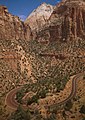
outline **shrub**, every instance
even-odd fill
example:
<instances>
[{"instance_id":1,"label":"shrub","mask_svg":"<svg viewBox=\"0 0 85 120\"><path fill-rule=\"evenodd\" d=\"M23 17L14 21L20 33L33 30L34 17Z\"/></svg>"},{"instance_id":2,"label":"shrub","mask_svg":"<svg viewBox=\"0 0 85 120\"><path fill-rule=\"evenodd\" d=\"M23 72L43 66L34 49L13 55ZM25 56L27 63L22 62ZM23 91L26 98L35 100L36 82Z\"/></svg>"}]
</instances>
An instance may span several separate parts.
<instances>
[{"instance_id":1,"label":"shrub","mask_svg":"<svg viewBox=\"0 0 85 120\"><path fill-rule=\"evenodd\" d=\"M70 99L66 104L64 108L66 109L64 110L70 110L71 109L73 105Z\"/></svg>"}]
</instances>

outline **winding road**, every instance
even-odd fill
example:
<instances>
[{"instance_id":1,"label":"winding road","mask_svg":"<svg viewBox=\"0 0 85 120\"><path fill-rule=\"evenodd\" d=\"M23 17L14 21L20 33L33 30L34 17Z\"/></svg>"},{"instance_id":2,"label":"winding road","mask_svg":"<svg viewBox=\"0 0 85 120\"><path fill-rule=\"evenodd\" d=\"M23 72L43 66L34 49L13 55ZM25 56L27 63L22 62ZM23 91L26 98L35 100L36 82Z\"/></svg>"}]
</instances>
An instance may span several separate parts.
<instances>
[{"instance_id":1,"label":"winding road","mask_svg":"<svg viewBox=\"0 0 85 120\"><path fill-rule=\"evenodd\" d=\"M62 105L69 101L70 100L75 97L77 90L77 82L82 76L82 79L85 74L85 72L81 72L83 73L80 73L74 76L72 80L72 89L70 95L64 100L58 103L52 104L54 105L46 106L48 107L52 107Z\"/></svg>"},{"instance_id":2,"label":"winding road","mask_svg":"<svg viewBox=\"0 0 85 120\"><path fill-rule=\"evenodd\" d=\"M46 106L47 107L52 107L57 105L61 105L72 99L76 94L77 83L77 79L78 80L82 77L84 76L85 72L81 72L83 73L80 73L74 76L72 80L72 89L70 95L64 100L58 103L52 104L54 105ZM19 88L16 88L10 91L7 95L5 100L5 104L11 108L12 109L16 110L19 104L15 99L15 98L17 91L22 87L17 87ZM26 107L26 106L25 105L25 107Z\"/></svg>"},{"instance_id":3,"label":"winding road","mask_svg":"<svg viewBox=\"0 0 85 120\"><path fill-rule=\"evenodd\" d=\"M16 100L15 97L18 90L20 90L21 87L17 87L19 88L16 88L10 91L7 95L5 100L5 104L11 108L15 110L16 110L19 104Z\"/></svg>"}]
</instances>

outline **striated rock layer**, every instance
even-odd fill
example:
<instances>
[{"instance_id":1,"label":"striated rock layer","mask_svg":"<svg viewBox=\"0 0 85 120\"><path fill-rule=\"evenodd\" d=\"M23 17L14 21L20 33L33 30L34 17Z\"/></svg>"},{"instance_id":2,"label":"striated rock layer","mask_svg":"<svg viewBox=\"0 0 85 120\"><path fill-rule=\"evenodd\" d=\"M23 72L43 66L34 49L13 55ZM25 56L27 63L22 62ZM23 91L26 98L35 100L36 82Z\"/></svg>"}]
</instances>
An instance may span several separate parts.
<instances>
[{"instance_id":1,"label":"striated rock layer","mask_svg":"<svg viewBox=\"0 0 85 120\"><path fill-rule=\"evenodd\" d=\"M19 17L11 15L8 11L6 7L4 6L0 6L0 39L7 39L11 40L9 39L16 40L20 39L23 40L28 40L32 38L32 35L31 30L29 26L30 25L23 25L25 24L21 21L20 21Z\"/></svg>"},{"instance_id":2,"label":"striated rock layer","mask_svg":"<svg viewBox=\"0 0 85 120\"><path fill-rule=\"evenodd\" d=\"M60 40L65 41L66 41L70 39L83 38L85 38L85 2L82 0L83 1L78 0L72 1L74 0L61 0L63 1L59 3L55 8L48 21L47 25L39 32L38 37L41 41L43 36L48 36L44 39L48 39L46 40L50 39L50 41Z\"/></svg>"}]
</instances>

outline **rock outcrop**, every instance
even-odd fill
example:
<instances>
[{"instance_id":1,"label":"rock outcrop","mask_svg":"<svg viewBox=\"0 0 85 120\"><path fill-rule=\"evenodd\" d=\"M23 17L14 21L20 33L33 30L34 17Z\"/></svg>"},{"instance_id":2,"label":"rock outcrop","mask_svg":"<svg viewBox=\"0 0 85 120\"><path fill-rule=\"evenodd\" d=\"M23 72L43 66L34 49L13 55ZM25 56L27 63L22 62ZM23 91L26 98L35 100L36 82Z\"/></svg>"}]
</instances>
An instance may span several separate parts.
<instances>
[{"instance_id":1,"label":"rock outcrop","mask_svg":"<svg viewBox=\"0 0 85 120\"><path fill-rule=\"evenodd\" d=\"M0 39L4 39L11 40L9 39L16 40L20 39L23 40L27 40L31 39L32 35L31 30L29 26L30 25L23 25L25 24L21 21L20 21L19 17L11 15L8 11L6 7L4 6L0 6Z\"/></svg>"},{"instance_id":2,"label":"rock outcrop","mask_svg":"<svg viewBox=\"0 0 85 120\"><path fill-rule=\"evenodd\" d=\"M47 21L51 15L53 11L54 7L53 6L49 4L44 3L42 4L29 15L25 22L25 24L29 24L29 26L30 26L32 30L39 30L42 26L46 24Z\"/></svg>"},{"instance_id":3,"label":"rock outcrop","mask_svg":"<svg viewBox=\"0 0 85 120\"><path fill-rule=\"evenodd\" d=\"M49 19L47 24L44 29L40 31L38 35L40 36L37 36L41 39L43 35L48 37L44 38L46 39L50 39L50 41L60 40L65 41L69 40L70 39L85 38L85 2L83 0L79 1L81 0L61 0L63 1L59 3L55 8ZM45 32L42 32L43 31Z\"/></svg>"}]
</instances>

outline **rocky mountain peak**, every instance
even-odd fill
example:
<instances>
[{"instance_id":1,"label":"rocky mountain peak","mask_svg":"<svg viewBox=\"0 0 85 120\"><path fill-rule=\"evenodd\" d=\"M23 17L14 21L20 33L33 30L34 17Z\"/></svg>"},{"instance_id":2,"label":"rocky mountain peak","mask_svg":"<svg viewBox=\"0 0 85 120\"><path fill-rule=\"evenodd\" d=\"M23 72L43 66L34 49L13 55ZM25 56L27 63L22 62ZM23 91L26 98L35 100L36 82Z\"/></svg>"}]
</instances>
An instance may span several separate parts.
<instances>
[{"instance_id":1,"label":"rocky mountain peak","mask_svg":"<svg viewBox=\"0 0 85 120\"><path fill-rule=\"evenodd\" d=\"M54 7L52 5L44 3L43 3L29 15L25 22L25 24L29 24L29 25L33 31L34 30L37 29L37 30L43 26L49 18L53 11Z\"/></svg>"}]
</instances>

